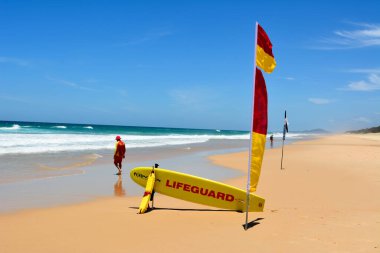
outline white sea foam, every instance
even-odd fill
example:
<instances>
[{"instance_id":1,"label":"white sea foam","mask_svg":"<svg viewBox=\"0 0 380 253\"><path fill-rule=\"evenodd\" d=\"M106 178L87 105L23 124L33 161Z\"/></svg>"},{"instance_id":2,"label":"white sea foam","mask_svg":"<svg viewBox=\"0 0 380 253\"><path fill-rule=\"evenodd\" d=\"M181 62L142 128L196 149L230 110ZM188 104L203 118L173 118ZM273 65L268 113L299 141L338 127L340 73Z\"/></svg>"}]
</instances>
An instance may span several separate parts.
<instances>
[{"instance_id":1,"label":"white sea foam","mask_svg":"<svg viewBox=\"0 0 380 253\"><path fill-rule=\"evenodd\" d=\"M0 127L0 131L2 130L7 131L18 130L22 127L20 125L16 124L15 124L11 127Z\"/></svg>"},{"instance_id":2,"label":"white sea foam","mask_svg":"<svg viewBox=\"0 0 380 253\"><path fill-rule=\"evenodd\" d=\"M19 154L46 153L53 152L76 151L109 150L114 149L114 138L115 134L74 134L32 133L0 133L0 155L11 154ZM180 134L158 135L122 135L127 148L136 148L155 147L173 145L178 145L202 143L212 140L248 140L250 137L249 133L237 135L202 135ZM287 133L287 139L299 139L316 136L312 134L292 133ZM282 138L282 133L273 133L275 138ZM269 139L270 133L267 136Z\"/></svg>"},{"instance_id":3,"label":"white sea foam","mask_svg":"<svg viewBox=\"0 0 380 253\"><path fill-rule=\"evenodd\" d=\"M320 134L314 133L297 133L289 132L291 133L286 133L286 138L295 139L302 139L311 137L315 137L320 136ZM276 138L283 138L283 133L275 132L274 134L273 132L273 137ZM268 136L272 135L271 134L270 131L267 135Z\"/></svg>"},{"instance_id":4,"label":"white sea foam","mask_svg":"<svg viewBox=\"0 0 380 253\"><path fill-rule=\"evenodd\" d=\"M52 126L52 128L62 129L66 129L68 127L66 126L58 125L60 126Z\"/></svg>"},{"instance_id":5,"label":"white sea foam","mask_svg":"<svg viewBox=\"0 0 380 253\"><path fill-rule=\"evenodd\" d=\"M91 126L86 126L82 128L89 129L93 129L93 127Z\"/></svg>"},{"instance_id":6,"label":"white sea foam","mask_svg":"<svg viewBox=\"0 0 380 253\"><path fill-rule=\"evenodd\" d=\"M114 147L114 134L91 135L85 134L26 134L20 133L18 134L0 134L0 155L7 154L18 154L54 152L71 151L113 149ZM122 137L125 141L127 148L135 148L154 147L170 145L177 145L199 143L207 142L212 139L249 139L249 134L244 135L161 135L126 135Z\"/></svg>"}]
</instances>

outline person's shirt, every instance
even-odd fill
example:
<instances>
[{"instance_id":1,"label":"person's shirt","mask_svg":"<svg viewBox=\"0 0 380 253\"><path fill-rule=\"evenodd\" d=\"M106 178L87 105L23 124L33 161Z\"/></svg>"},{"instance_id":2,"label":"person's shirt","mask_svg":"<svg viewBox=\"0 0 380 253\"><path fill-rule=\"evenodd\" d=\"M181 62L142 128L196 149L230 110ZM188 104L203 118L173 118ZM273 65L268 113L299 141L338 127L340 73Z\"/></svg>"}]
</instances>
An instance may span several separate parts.
<instances>
[{"instance_id":1,"label":"person's shirt","mask_svg":"<svg viewBox=\"0 0 380 253\"><path fill-rule=\"evenodd\" d=\"M122 141L120 140L116 142L115 147L115 156L123 157L125 154L125 143Z\"/></svg>"}]
</instances>

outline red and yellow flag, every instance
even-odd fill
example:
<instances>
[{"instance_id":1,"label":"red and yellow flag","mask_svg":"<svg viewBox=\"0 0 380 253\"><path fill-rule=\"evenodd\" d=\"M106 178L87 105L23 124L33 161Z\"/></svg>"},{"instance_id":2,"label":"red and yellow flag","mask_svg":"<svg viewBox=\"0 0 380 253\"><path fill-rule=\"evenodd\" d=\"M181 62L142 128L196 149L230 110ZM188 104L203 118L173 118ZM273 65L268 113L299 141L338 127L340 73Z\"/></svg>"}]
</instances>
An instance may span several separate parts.
<instances>
[{"instance_id":1,"label":"red and yellow flag","mask_svg":"<svg viewBox=\"0 0 380 253\"><path fill-rule=\"evenodd\" d=\"M261 167L265 148L267 129L268 122L267 113L268 109L267 108L268 103L266 86L264 78L262 72L256 67L255 82L254 109L253 120L251 138L251 150L250 173L250 192L256 191L257 186L261 171Z\"/></svg>"},{"instance_id":2,"label":"red and yellow flag","mask_svg":"<svg viewBox=\"0 0 380 253\"><path fill-rule=\"evenodd\" d=\"M260 175L265 147L268 121L268 101L265 80L261 71L257 68L255 68L254 99L254 104L252 125L250 157L249 172L249 183L248 188L250 192L256 191ZM276 62L273 55L271 42L268 36L261 26L257 23L257 30L256 61L257 67L259 67L268 73L272 72L276 66Z\"/></svg>"},{"instance_id":3,"label":"red and yellow flag","mask_svg":"<svg viewBox=\"0 0 380 253\"><path fill-rule=\"evenodd\" d=\"M257 25L257 37L256 58L256 62L257 66L264 70L265 72L270 73L273 71L276 66L276 60L275 62L274 56L272 52L272 44L268 36L262 27L258 24Z\"/></svg>"}]
</instances>

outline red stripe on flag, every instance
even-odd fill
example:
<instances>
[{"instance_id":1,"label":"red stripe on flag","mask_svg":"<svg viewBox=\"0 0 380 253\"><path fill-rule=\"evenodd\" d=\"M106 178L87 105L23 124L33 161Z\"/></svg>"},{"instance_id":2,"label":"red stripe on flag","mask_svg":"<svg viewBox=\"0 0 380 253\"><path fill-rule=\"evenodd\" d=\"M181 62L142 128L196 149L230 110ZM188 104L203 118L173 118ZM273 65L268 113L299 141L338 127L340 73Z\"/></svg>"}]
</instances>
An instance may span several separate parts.
<instances>
[{"instance_id":1,"label":"red stripe on flag","mask_svg":"<svg viewBox=\"0 0 380 253\"><path fill-rule=\"evenodd\" d=\"M268 36L264 30L259 24L258 26L258 30L257 45L261 47L265 52L266 53L274 58L274 56L272 52L272 44Z\"/></svg>"},{"instance_id":2,"label":"red stripe on flag","mask_svg":"<svg viewBox=\"0 0 380 253\"><path fill-rule=\"evenodd\" d=\"M267 116L267 103L268 103L266 86L264 78L262 72L257 68L256 67L255 87L254 104L254 108L253 127L252 131L258 133L266 135L267 133L267 125L268 121Z\"/></svg>"}]
</instances>

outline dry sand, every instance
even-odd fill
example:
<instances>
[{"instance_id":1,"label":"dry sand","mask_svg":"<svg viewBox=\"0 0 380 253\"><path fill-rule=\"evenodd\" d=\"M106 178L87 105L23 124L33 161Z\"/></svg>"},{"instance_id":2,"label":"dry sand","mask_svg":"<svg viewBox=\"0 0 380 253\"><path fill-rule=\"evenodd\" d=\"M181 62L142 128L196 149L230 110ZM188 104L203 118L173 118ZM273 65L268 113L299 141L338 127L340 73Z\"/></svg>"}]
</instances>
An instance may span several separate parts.
<instances>
[{"instance_id":1,"label":"dry sand","mask_svg":"<svg viewBox=\"0 0 380 253\"><path fill-rule=\"evenodd\" d=\"M257 194L266 198L266 207L264 213L249 213L249 219L252 226L247 232L242 228L246 214L214 209L158 195L155 199L156 210L142 215L135 214L141 197L114 197L81 204L30 210L0 215L0 253L15 252L219 252L290 252L380 252L380 135L339 135L285 146L284 170L280 169L281 149L266 150L262 172ZM248 157L246 152L233 154L219 155L209 158L217 164L246 172ZM246 180L243 176L226 182L241 188L245 188Z\"/></svg>"}]
</instances>

